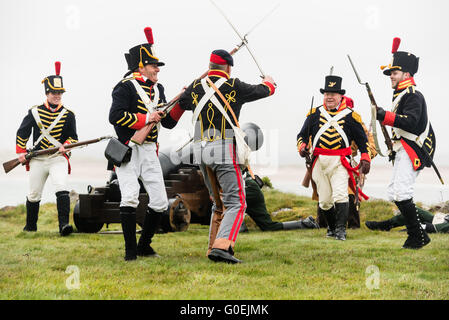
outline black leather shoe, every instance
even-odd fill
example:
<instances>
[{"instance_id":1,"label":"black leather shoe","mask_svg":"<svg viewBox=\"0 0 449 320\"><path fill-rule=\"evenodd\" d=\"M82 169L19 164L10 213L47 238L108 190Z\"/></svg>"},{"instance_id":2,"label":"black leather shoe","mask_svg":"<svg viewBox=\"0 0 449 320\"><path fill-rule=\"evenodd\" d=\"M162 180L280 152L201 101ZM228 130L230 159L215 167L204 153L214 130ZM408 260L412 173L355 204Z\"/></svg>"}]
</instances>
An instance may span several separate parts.
<instances>
[{"instance_id":1,"label":"black leather shoe","mask_svg":"<svg viewBox=\"0 0 449 320\"><path fill-rule=\"evenodd\" d=\"M73 234L73 228L70 224L66 224L68 225L63 226L60 231L60 235L62 236L66 236L71 234L72 232Z\"/></svg>"},{"instance_id":2,"label":"black leather shoe","mask_svg":"<svg viewBox=\"0 0 449 320\"><path fill-rule=\"evenodd\" d=\"M365 224L370 230L391 231L389 230L393 227L389 221L390 220L385 220L387 221L379 221L381 222L373 221L366 221Z\"/></svg>"},{"instance_id":3,"label":"black leather shoe","mask_svg":"<svg viewBox=\"0 0 449 320\"><path fill-rule=\"evenodd\" d=\"M137 256L148 257L160 257L154 250L150 245L143 247L138 245L137 248Z\"/></svg>"},{"instance_id":4,"label":"black leather shoe","mask_svg":"<svg viewBox=\"0 0 449 320\"><path fill-rule=\"evenodd\" d=\"M235 264L237 263L241 263L242 261L234 257L232 254L225 250L214 248L213 248L208 256L209 259L216 262L223 262Z\"/></svg>"},{"instance_id":5,"label":"black leather shoe","mask_svg":"<svg viewBox=\"0 0 449 320\"><path fill-rule=\"evenodd\" d=\"M336 234L335 233L335 229L333 230L328 227L327 230L326 237L331 238L335 238Z\"/></svg>"},{"instance_id":6,"label":"black leather shoe","mask_svg":"<svg viewBox=\"0 0 449 320\"><path fill-rule=\"evenodd\" d=\"M306 227L304 228L313 229L319 229L319 225L318 224L312 216L310 216L301 221L301 223Z\"/></svg>"}]
</instances>

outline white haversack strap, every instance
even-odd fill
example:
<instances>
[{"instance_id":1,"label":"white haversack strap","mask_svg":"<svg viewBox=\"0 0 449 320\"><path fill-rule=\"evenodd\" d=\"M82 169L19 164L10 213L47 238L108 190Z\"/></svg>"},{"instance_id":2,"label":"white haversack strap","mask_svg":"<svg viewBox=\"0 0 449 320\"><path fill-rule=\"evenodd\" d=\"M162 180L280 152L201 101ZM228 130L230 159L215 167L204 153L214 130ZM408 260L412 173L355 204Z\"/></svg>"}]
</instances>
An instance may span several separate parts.
<instances>
[{"instance_id":1,"label":"white haversack strap","mask_svg":"<svg viewBox=\"0 0 449 320\"><path fill-rule=\"evenodd\" d=\"M430 127L430 122L428 119L427 123L426 128L423 133L422 132L419 136L401 129L397 128L393 128L394 131L398 137L402 137L415 142L417 143L419 147L423 147L424 142L427 137L429 133Z\"/></svg>"},{"instance_id":2,"label":"white haversack strap","mask_svg":"<svg viewBox=\"0 0 449 320\"><path fill-rule=\"evenodd\" d=\"M206 84L206 80L204 77L201 81L201 83L205 92L205 93L195 108L192 118L192 124L195 125L195 123L200 113L205 105L211 98L214 94L215 92L214 88L210 87ZM216 88L220 88L226 80L225 78L220 78L215 84Z\"/></svg>"},{"instance_id":3,"label":"white haversack strap","mask_svg":"<svg viewBox=\"0 0 449 320\"><path fill-rule=\"evenodd\" d=\"M146 123L145 121L146 125L149 121L150 114L156 110L157 105L159 101L159 91L156 83L153 86L154 96L153 100L151 100L147 93L146 93L138 82L134 79L131 80L139 96L148 110L146 116ZM160 123L158 123L157 127L158 132L160 128Z\"/></svg>"},{"instance_id":4,"label":"white haversack strap","mask_svg":"<svg viewBox=\"0 0 449 320\"><path fill-rule=\"evenodd\" d=\"M152 86L154 93L154 97L152 101L149 96L135 79L130 80L133 84L139 96L147 108L148 109L148 113L154 112L159 100L159 91L156 84Z\"/></svg>"},{"instance_id":5,"label":"white haversack strap","mask_svg":"<svg viewBox=\"0 0 449 320\"><path fill-rule=\"evenodd\" d=\"M45 137L46 139L56 147L60 147L62 144L57 140L53 137L52 137L50 133L53 129L67 112L67 111L68 110L63 107L59 114L46 130L42 123L39 115L38 108L36 107L31 110L33 116L39 128L40 128L41 134L37 140L35 142L33 146L34 147Z\"/></svg>"},{"instance_id":6,"label":"white haversack strap","mask_svg":"<svg viewBox=\"0 0 449 320\"><path fill-rule=\"evenodd\" d=\"M339 119L340 120L347 115L352 112L352 110L348 108L345 109L335 116L336 117L331 117L326 111L323 106L320 110L321 114L326 118L327 122L327 123L322 126L315 136L312 146L312 150L314 150L320 138L328 128L332 127L331 126L335 128L342 138L347 148L348 146L349 148L349 142L347 136L344 131L338 123Z\"/></svg>"}]
</instances>

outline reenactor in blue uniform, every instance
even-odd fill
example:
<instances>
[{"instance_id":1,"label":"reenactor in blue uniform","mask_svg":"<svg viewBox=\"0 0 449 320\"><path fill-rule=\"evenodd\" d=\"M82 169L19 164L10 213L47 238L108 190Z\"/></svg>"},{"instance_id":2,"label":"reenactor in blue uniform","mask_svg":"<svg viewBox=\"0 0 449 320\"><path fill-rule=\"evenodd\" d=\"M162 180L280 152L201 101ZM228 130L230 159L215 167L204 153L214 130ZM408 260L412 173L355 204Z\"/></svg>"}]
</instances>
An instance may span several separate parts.
<instances>
[{"instance_id":1,"label":"reenactor in blue uniform","mask_svg":"<svg viewBox=\"0 0 449 320\"><path fill-rule=\"evenodd\" d=\"M62 95L65 91L60 73L61 62L55 62L56 74L47 77L42 81L47 99L43 104L31 107L17 131L16 142L16 152L19 156L19 161L26 166L30 174L29 178L30 188L26 203L26 224L23 231L37 231L38 213L43 189L48 177L50 177L56 193L59 227L59 232L63 237L73 232L73 227L69 224L70 204L70 198L66 183L70 169L69 156L66 152L65 145L77 142L76 122L74 113L62 104ZM59 147L59 154L55 155L44 155L32 158L29 162L25 158L27 151L27 143L32 132L33 142L32 150L42 150L50 148Z\"/></svg>"},{"instance_id":2,"label":"reenactor in blue uniform","mask_svg":"<svg viewBox=\"0 0 449 320\"><path fill-rule=\"evenodd\" d=\"M243 104L270 96L276 91L273 79L269 76L264 77L261 84L253 85L245 83L237 78L230 78L231 67L235 64L232 57L226 50L214 50L210 57L209 69L207 77L193 81L181 95L179 103L182 109L193 111L194 139L194 157L201 170L211 197L214 193L212 184L215 179L222 190L224 210L216 205L217 201L215 198L211 221L209 239L208 259L219 262L238 263L242 261L234 257L234 246L243 220L246 207L245 191L242 173L243 161L237 157L236 152L235 132L233 128L238 120ZM216 90L212 86L208 81L212 82Z\"/></svg>"},{"instance_id":3,"label":"reenactor in blue uniform","mask_svg":"<svg viewBox=\"0 0 449 320\"><path fill-rule=\"evenodd\" d=\"M395 203L406 221L408 236L402 248L418 249L429 243L430 239L425 231L421 226L416 207L413 201L415 180L424 167L430 167L435 153L436 143L435 136L428 116L427 107L423 94L416 89L416 84L413 77L418 70L419 58L409 52L397 51L401 40L396 37L393 42L393 61L387 66L382 67L384 74L390 77L393 90L393 102L391 111L387 111L382 108L377 108L377 119L387 126L391 126L394 156L393 176L388 187L388 194L389 200Z\"/></svg>"},{"instance_id":4,"label":"reenactor in blue uniform","mask_svg":"<svg viewBox=\"0 0 449 320\"><path fill-rule=\"evenodd\" d=\"M341 89L342 77L330 75L325 78L325 87L319 91L324 95L324 104L318 108L314 108L309 112L301 130L297 136L297 148L301 157L306 157L311 151L313 164L312 179L316 183L319 202L319 208L321 215L325 217L328 227L327 237L333 237L338 240L346 240L346 228L348 217L349 204L348 187L348 178L350 182L350 187L355 191L355 182L353 174L359 174L359 170L363 175L369 172L371 159L368 152L369 146L366 134L363 128L361 116L346 105L346 99L344 99L345 90ZM360 167L353 168L347 160L352 153L351 146L352 140L356 143L361 154ZM312 150L307 150L310 144Z\"/></svg>"},{"instance_id":5,"label":"reenactor in blue uniform","mask_svg":"<svg viewBox=\"0 0 449 320\"><path fill-rule=\"evenodd\" d=\"M160 222L162 214L168 207L168 201L161 168L158 158L158 137L161 123L166 128L173 128L184 111L177 105L166 116L155 108L160 104L166 102L164 87L158 81L158 74L160 67L165 65L156 55L153 44L153 37L151 28L145 28L145 32L148 42L131 48L125 56L129 70L126 74L124 79L115 86L112 93L112 104L109 115L109 121L113 125L120 142L131 147L131 157L129 161L115 168L119 183L121 193L120 214L125 243L125 260L135 260L139 256L158 256L150 244ZM136 209L139 204L139 192L140 188L138 178L142 182L149 196L149 202L140 239L138 244L136 238ZM135 132L151 122L156 123L141 146L130 141Z\"/></svg>"}]
</instances>

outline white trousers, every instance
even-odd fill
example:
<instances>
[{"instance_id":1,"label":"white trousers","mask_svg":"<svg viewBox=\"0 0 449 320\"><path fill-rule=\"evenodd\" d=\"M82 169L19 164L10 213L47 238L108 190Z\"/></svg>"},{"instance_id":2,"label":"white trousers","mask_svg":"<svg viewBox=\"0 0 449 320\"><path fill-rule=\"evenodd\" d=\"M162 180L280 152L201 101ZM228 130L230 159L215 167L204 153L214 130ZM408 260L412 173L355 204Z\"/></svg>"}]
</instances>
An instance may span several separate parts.
<instances>
[{"instance_id":1,"label":"white trousers","mask_svg":"<svg viewBox=\"0 0 449 320\"><path fill-rule=\"evenodd\" d=\"M420 171L414 171L412 163L407 153L404 148L400 148L396 154L393 170L393 174L389 185L387 189L387 196L390 201L402 201L412 199L414 195L414 187L415 181L418 176Z\"/></svg>"},{"instance_id":2,"label":"white trousers","mask_svg":"<svg viewBox=\"0 0 449 320\"><path fill-rule=\"evenodd\" d=\"M149 202L148 207L157 212L164 212L168 207L168 201L162 171L159 160L156 153L156 143L147 143L140 146L135 144L131 146L132 152L131 161L116 168L116 172L119 183L121 194L121 207L130 207L137 208L139 201L140 186L138 180L139 178L149 196Z\"/></svg>"},{"instance_id":3,"label":"white trousers","mask_svg":"<svg viewBox=\"0 0 449 320\"><path fill-rule=\"evenodd\" d=\"M49 156L40 156L31 159L29 165L30 165L29 186L29 193L27 197L29 202L37 202L41 200L43 189L48 177L50 176L51 182L55 190L55 193L62 191L67 191L67 186L68 168L67 159L62 156L51 157Z\"/></svg>"},{"instance_id":4,"label":"white trousers","mask_svg":"<svg viewBox=\"0 0 449 320\"><path fill-rule=\"evenodd\" d=\"M315 182L317 186L317 191L319 198L319 207L324 210L330 210L335 203L343 203L349 201L348 194L348 183L349 175L346 169L342 164L339 156L332 156L320 155L314 166L312 174L312 178Z\"/></svg>"}]
</instances>

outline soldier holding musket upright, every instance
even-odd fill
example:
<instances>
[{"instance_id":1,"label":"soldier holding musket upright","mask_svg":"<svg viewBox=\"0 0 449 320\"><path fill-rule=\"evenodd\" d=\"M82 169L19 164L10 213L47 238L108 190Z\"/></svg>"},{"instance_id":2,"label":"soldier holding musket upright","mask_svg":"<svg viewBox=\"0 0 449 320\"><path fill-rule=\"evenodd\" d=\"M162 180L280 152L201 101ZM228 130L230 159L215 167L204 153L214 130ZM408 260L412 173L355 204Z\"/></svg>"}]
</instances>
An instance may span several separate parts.
<instances>
[{"instance_id":1,"label":"soldier holding musket upright","mask_svg":"<svg viewBox=\"0 0 449 320\"><path fill-rule=\"evenodd\" d=\"M344 99L345 90L341 89L342 77L330 75L325 78L325 87L319 91L324 95L324 104L317 108L313 108L309 113L297 138L297 147L301 157L305 157L309 154L308 145L311 140L311 152L313 156L312 177L316 184L319 201L319 209L325 218L329 228L327 236L340 240L346 240L346 225L348 217L349 204L348 199L348 180L350 178L352 189L356 188L353 173L359 173L368 174L370 167L370 157L368 153L369 147L367 137L362 126L361 116L346 105L346 99ZM347 160L352 153L351 146L352 140L356 143L361 153L361 159L359 167L353 168Z\"/></svg>"},{"instance_id":2,"label":"soldier holding musket upright","mask_svg":"<svg viewBox=\"0 0 449 320\"><path fill-rule=\"evenodd\" d=\"M115 168L118 179L121 193L120 214L125 244L125 260L134 260L139 256L157 256L150 244L160 222L162 214L169 206L160 163L157 157L158 147L159 123L168 128L174 127L183 112L177 104L166 117L162 111L157 111L157 105L166 102L163 85L158 82L159 67L165 65L156 55L153 44L152 30L148 27L145 32L148 42L131 48L125 56L129 71L125 76L132 75L119 82L113 90L112 95L113 100L109 115L109 121L114 127L120 142L131 147L131 159ZM149 196L148 206L141 235L138 244L136 238L136 209L139 204L139 178ZM155 124L146 137L141 145L130 141L137 130L141 130L150 123Z\"/></svg>"},{"instance_id":3,"label":"soldier holding musket upright","mask_svg":"<svg viewBox=\"0 0 449 320\"><path fill-rule=\"evenodd\" d=\"M397 51L401 40L396 37L393 42L393 61L387 66L382 67L384 74L390 77L393 93L393 102L391 111L386 111L382 108L377 108L377 119L387 126L392 126L393 150L395 154L392 180L388 187L388 196L390 201L394 201L404 218L405 218L408 236L402 248L418 249L429 243L430 239L421 226L413 199L415 181L421 170L432 165L436 146L435 135L429 120L426 103L423 94L418 91L413 77L418 70L419 58L409 52Z\"/></svg>"},{"instance_id":4,"label":"soldier holding musket upright","mask_svg":"<svg viewBox=\"0 0 449 320\"><path fill-rule=\"evenodd\" d=\"M56 74L47 77L42 81L47 99L43 104L31 107L17 131L16 142L16 152L19 156L19 161L26 166L30 173L29 180L30 188L26 203L26 224L23 231L37 231L38 212L43 189L48 177L50 176L56 195L59 226L59 232L63 237L73 232L73 227L69 224L70 204L69 192L67 188L67 177L70 172L69 156L66 152L65 145L77 142L76 122L74 113L62 105L62 95L65 91L60 73L61 63L55 62ZM42 150L59 147L59 155L43 155L35 157L28 161L25 157L27 153L26 145L29 138L33 131L33 150Z\"/></svg>"}]
</instances>

